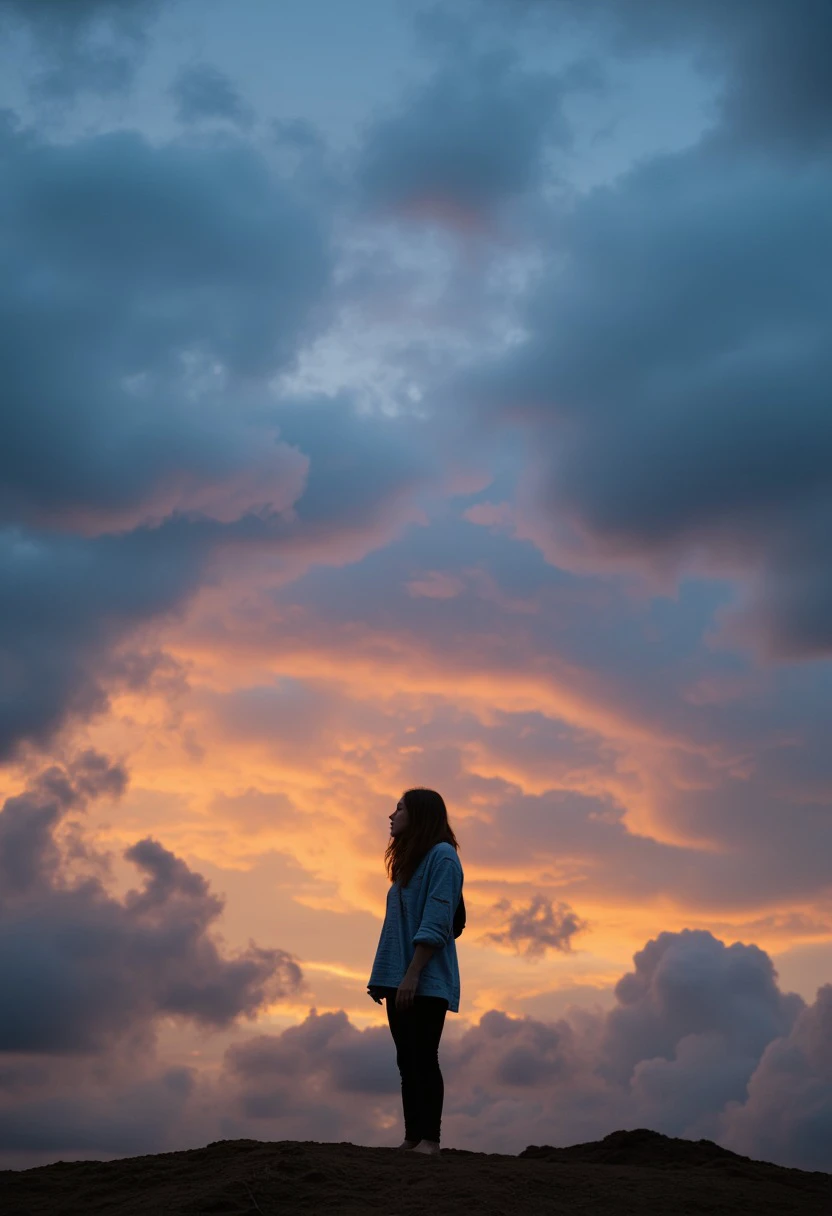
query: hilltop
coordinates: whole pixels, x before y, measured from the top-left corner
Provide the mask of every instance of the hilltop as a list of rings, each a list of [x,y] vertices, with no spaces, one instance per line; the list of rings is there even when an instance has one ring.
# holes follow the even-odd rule
[[[567,1147],[530,1146],[517,1156],[445,1149],[439,1158],[346,1143],[222,1141],[194,1150],[100,1162],[57,1163],[29,1170],[0,1172],[0,1194],[4,1216],[70,1216],[100,1213],[109,1216],[274,1216],[278,1213],[375,1213],[379,1216],[429,1212],[433,1216],[460,1212],[561,1216],[658,1216],[712,1213],[763,1216],[827,1216],[832,1210],[832,1175],[785,1168],[735,1155],[711,1142],[673,1139],[643,1129],[613,1133],[601,1141]]]

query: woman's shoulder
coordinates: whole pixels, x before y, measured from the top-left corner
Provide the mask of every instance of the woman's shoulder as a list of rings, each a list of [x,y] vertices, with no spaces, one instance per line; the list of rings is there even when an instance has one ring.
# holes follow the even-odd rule
[[[429,852],[429,857],[431,861],[436,862],[442,859],[451,859],[461,868],[456,848],[448,842],[442,842],[435,844]]]

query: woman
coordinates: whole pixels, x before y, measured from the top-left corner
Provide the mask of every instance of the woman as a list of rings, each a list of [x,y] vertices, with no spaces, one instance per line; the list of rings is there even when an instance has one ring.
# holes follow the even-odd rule
[[[447,1010],[459,1011],[460,981],[453,926],[454,916],[462,893],[463,871],[457,856],[459,845],[449,824],[444,799],[433,790],[418,788],[406,791],[393,811],[385,861],[391,882],[384,921],[368,987],[369,993],[378,1004],[385,998],[387,1017],[396,1048],[401,1081],[405,1136],[400,1148],[428,1154],[439,1153],[444,1086],[438,1060],[438,1049]]]

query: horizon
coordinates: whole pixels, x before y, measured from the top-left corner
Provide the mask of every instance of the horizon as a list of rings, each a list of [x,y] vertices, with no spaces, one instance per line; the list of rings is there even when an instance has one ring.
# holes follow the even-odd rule
[[[830,328],[832,87],[825,60],[832,10],[820,0],[661,4],[659,0],[284,0],[0,0],[3,444],[0,448],[0,954],[0,1168],[161,1152],[233,1138],[389,1143],[400,1123],[399,1083],[384,1012],[365,991],[386,905],[388,817],[411,785],[439,790],[460,846],[468,924],[458,943],[462,996],[442,1035],[443,1144],[487,1153],[592,1141],[620,1128],[645,1127],[783,1165],[832,1171],[832,766],[827,738],[832,689],[832,426]]]

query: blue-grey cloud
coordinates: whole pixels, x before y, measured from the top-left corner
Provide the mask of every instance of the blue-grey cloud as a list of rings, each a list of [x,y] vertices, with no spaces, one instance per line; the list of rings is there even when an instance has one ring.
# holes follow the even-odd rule
[[[204,120],[223,119],[242,128],[251,127],[254,117],[251,108],[243,100],[239,92],[227,75],[214,65],[206,63],[196,63],[180,69],[170,91],[175,101],[179,120],[186,124],[197,123]]]
[[[161,7],[161,0],[0,0],[0,28],[23,28],[31,35],[33,52],[43,65],[29,77],[33,91],[53,100],[65,100],[84,91],[110,96],[127,88],[147,48],[150,28]]]
[[[832,297],[824,268],[832,254],[827,202],[832,187],[827,158],[808,149],[798,158],[730,130],[726,120],[691,149],[655,157],[552,214],[546,269],[522,316],[528,341],[471,376],[469,396],[526,427],[531,438],[527,490],[545,521],[539,534],[554,560],[611,563],[630,554],[661,566],[699,561],[708,571],[744,575],[750,596],[745,623],[772,653],[803,656],[832,648],[832,593],[828,542],[832,503],[832,439],[827,389],[832,373],[827,337]],[[832,118],[819,104],[820,115],[832,134]]]
[[[328,282],[329,262],[325,233],[318,219],[273,177],[263,159],[245,143],[208,149],[183,142],[155,148],[134,132],[117,132],[65,145],[45,143],[30,131],[5,129],[1,144],[5,184],[2,196],[4,282],[2,287],[4,411],[15,417],[0,469],[4,488],[0,508],[6,518],[133,506],[175,477],[198,482],[226,478],[252,459],[261,441],[229,414],[227,377],[241,390],[246,381],[273,375],[286,366],[309,331],[310,317]]]
[[[54,145],[9,119],[0,132],[3,285],[0,290],[3,451],[0,461],[0,610],[6,678],[0,698],[0,754],[7,756],[24,737],[44,744],[69,713],[89,714],[107,704],[101,677],[113,649],[137,624],[176,609],[199,584],[205,562],[218,544],[262,540],[301,493],[308,460],[278,439],[279,427],[257,413],[266,397],[266,380],[290,364],[325,296],[331,264],[326,231],[319,217],[272,174],[257,153],[242,143],[207,150],[185,142],[156,148],[131,131]]]
[[[640,54],[671,49],[693,57],[701,71],[717,80],[719,89],[719,119],[725,139],[803,151],[829,147],[832,112],[832,86],[827,69],[825,51],[832,37],[832,12],[825,0],[801,0],[788,6],[777,0],[736,0],[728,5],[716,0],[681,0],[669,6],[661,0],[510,0],[485,0],[486,7],[516,20],[525,13],[548,19],[550,35],[566,17],[591,26],[600,53]]]
[[[523,70],[509,54],[491,53],[442,64],[426,84],[402,102],[397,112],[377,118],[368,130],[357,170],[359,185],[368,203],[376,207],[402,209],[424,206],[449,215],[456,209],[470,219],[486,214],[492,207],[534,189],[542,181],[543,151],[551,144],[565,144],[569,138],[569,128],[561,109],[566,86],[578,83],[577,79]]]
[[[9,117],[0,141],[6,174],[0,200],[7,272],[0,294],[0,364],[6,388],[2,406],[8,440],[0,457],[0,551],[4,640],[14,658],[0,700],[0,755],[9,755],[23,738],[45,745],[69,715],[87,715],[107,707],[107,685],[128,674],[114,653],[137,625],[179,610],[201,583],[209,559],[232,546],[268,546],[301,561],[304,554],[341,561],[387,538],[413,514],[420,487],[444,478],[427,426],[402,419],[360,417],[348,396],[276,403],[268,383],[286,369],[329,316],[333,262],[326,219],[250,146],[238,140],[208,147],[187,140],[155,147],[132,131],[52,145]]]
[[[445,473],[445,461],[436,461],[433,447],[437,431],[413,419],[356,414],[346,393],[337,396],[287,401],[273,414],[283,441],[309,455],[309,472],[295,510],[306,538],[337,518],[353,529],[365,528],[378,519],[380,504],[385,504],[384,513],[393,513],[397,506],[413,501],[419,490],[425,490],[430,482],[438,487]]]

